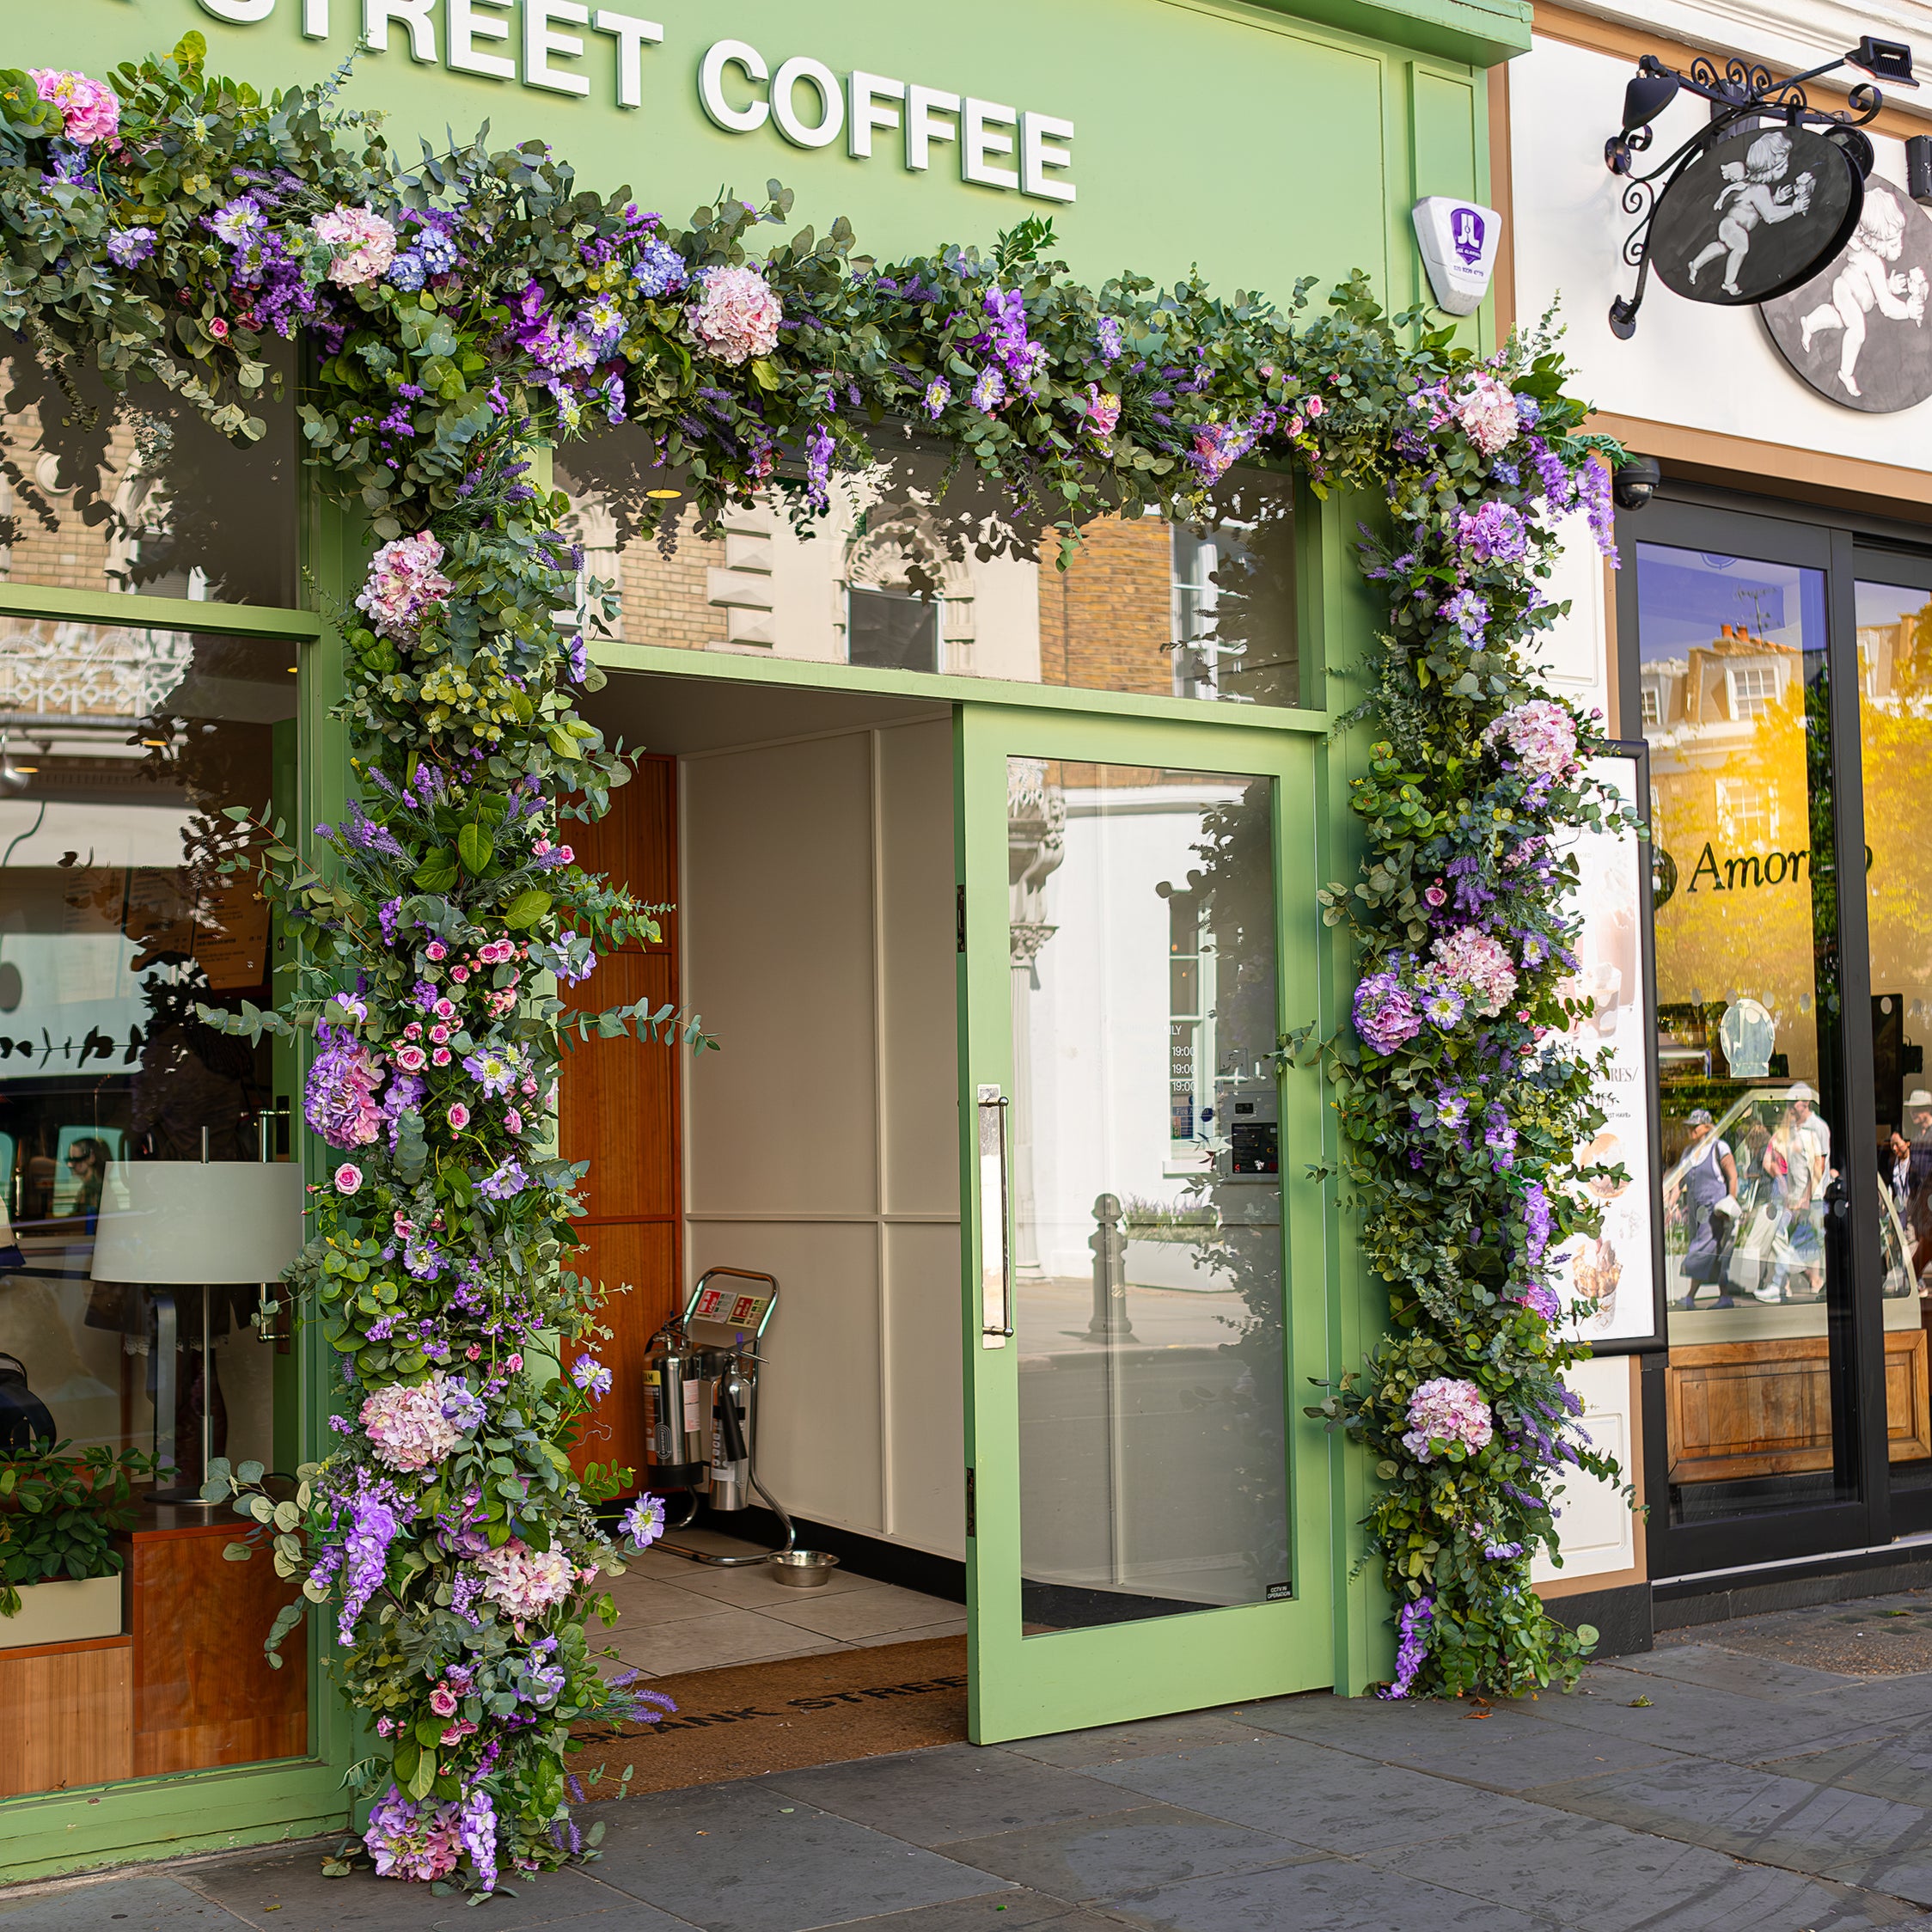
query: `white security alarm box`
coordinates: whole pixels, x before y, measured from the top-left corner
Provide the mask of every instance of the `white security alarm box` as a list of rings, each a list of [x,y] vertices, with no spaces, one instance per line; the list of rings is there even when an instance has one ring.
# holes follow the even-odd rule
[[[1501,218],[1494,209],[1454,197],[1432,196],[1421,199],[1414,205],[1413,218],[1418,242],[1437,305],[1452,315],[1467,315],[1477,310],[1489,289],[1501,232]]]

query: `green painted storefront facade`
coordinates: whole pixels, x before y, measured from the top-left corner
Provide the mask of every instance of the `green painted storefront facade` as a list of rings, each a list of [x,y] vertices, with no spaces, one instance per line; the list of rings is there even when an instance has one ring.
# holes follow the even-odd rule
[[[843,213],[880,258],[954,242],[984,243],[1027,215],[1049,215],[1074,274],[1097,281],[1124,268],[1169,280],[1196,266],[1216,288],[1258,290],[1284,302],[1302,277],[1322,289],[1360,268],[1396,309],[1425,293],[1409,211],[1421,194],[1486,195],[1486,67],[1528,46],[1527,6],[1315,0],[1301,9],[1163,0],[986,0],[973,9],[912,9],[844,0],[803,14],[774,0],[679,0],[649,9],[662,40],[580,27],[554,8],[531,29],[521,0],[413,0],[390,9],[386,49],[358,60],[347,101],[382,108],[398,145],[488,122],[492,144],[547,141],[598,188],[627,183],[640,205],[680,214],[729,187],[755,194],[773,176],[796,191],[795,219],[823,227]],[[1278,773],[1281,903],[1353,868],[1346,790],[1353,749],[1328,728],[1359,696],[1349,676],[1376,624],[1350,544],[1360,504],[1299,503],[1301,655],[1316,668],[1304,710],[1215,706],[1195,700],[694,652],[632,641],[602,649],[608,667],[754,683],[859,689],[956,705],[962,801],[990,782],[974,763],[994,746]],[[356,1739],[311,1659],[313,1758],[0,1802],[0,1878],[12,1880],[330,1830],[347,1822],[341,1780]],[[957,144],[934,144],[923,172],[905,167],[899,131],[875,128],[871,156],[853,155],[852,137],[803,148],[767,125],[741,134],[718,126],[700,103],[700,61],[724,38],[754,48],[771,72],[796,56],[1014,110],[981,168],[1019,167],[996,145],[1028,113],[1073,125],[1047,145],[1071,162],[1041,177],[1075,189],[1067,201],[961,180]],[[350,52],[374,0],[5,0],[6,64],[104,70],[199,30],[217,70],[268,88],[326,78]],[[0,584],[0,612],[300,638],[297,823],[332,817],[345,795],[344,740],[327,715],[340,685],[336,643],[317,609],[353,593],[364,536],[304,492],[301,546],[311,610],[275,611]],[[1300,1576],[1320,1581],[1318,1657],[1280,1689],[1331,1682],[1348,1690],[1387,1673],[1392,1648],[1377,1588],[1354,1571],[1368,1470],[1297,1415],[1293,1439],[1309,1480],[1297,1488]],[[1332,1186],[1299,1181],[1284,1161],[1297,1320],[1324,1332],[1318,1360],[1298,1350],[1298,1377],[1357,1361],[1379,1330],[1380,1310],[1362,1283]],[[1283,971],[1283,1024],[1331,1026],[1343,1010],[1350,971],[1345,947],[1330,936]],[[326,1448],[326,1349],[309,1334],[286,1373],[299,1421],[277,1448],[314,1456]],[[970,981],[982,953],[1004,969],[1006,937],[976,911],[963,981],[966,1060],[998,1055]],[[1111,1670],[1188,1667],[1138,1656],[1133,1642],[1051,1704],[1055,1724],[1100,1721]],[[1325,1146],[1331,1134],[1316,1073],[1290,1074],[1282,1115]],[[468,19],[469,53],[514,63],[516,79],[451,70],[450,15]],[[722,90],[739,109],[765,94],[744,62],[725,69]],[[1201,1661],[1195,1703],[1250,1694]],[[637,107],[621,105],[627,49],[635,56]],[[990,861],[964,850],[962,877]],[[1464,326],[1487,334],[1488,308]],[[526,84],[539,63],[553,84]]]

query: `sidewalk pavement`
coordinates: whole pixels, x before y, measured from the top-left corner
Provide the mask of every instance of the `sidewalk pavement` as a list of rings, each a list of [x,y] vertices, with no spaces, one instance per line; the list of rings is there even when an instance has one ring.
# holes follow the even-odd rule
[[[800,1932],[834,1926],[871,1932],[1853,1932],[1875,1926],[1932,1929],[1932,1669],[1907,1670],[1932,1636],[1932,1596],[1914,1593],[1799,1613],[1853,1667],[1825,1671],[1785,1658],[1819,1651],[1788,1635],[1791,1616],[1701,1629],[1648,1655],[1589,1668],[1580,1691],[1484,1708],[1299,1697],[988,1748],[953,1746],[585,1807],[608,1827],[601,1858],[471,1910],[466,1898],[358,1876],[324,1880],[315,1844],[260,1849],[0,1894],[0,1932]]]

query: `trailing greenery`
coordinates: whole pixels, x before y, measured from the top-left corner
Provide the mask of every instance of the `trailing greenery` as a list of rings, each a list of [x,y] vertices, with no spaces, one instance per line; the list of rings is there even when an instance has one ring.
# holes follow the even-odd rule
[[[68,1441],[0,1458],[0,1617],[21,1613],[21,1589],[47,1581],[89,1580],[119,1574],[125,1564],[114,1539],[131,1527],[138,1512],[133,1483],[153,1476],[155,1463],[138,1451],[116,1452],[99,1444],[77,1452]]]
[[[777,183],[759,208],[725,196],[682,227],[590,191],[543,145],[400,156],[334,88],[271,95],[207,75],[197,37],[110,77],[0,73],[0,317],[56,367],[166,383],[236,439],[260,437],[270,334],[302,334],[313,352],[299,419],[321,484],[382,542],[343,633],[357,800],[312,863],[282,827],[252,828],[265,883],[303,951],[299,988],[285,1011],[205,1020],[317,1036],[307,1118],[340,1155],[294,1278],[340,1365],[339,1442],[289,1500],[263,1495],[259,1470],[216,1470],[311,1605],[333,1608],[333,1671],[377,1734],[353,1782],[376,1800],[366,1837],[380,1870],[490,1889],[500,1868],[550,1866],[578,1851],[563,1760],[573,1722],[638,1710],[637,1693],[599,1682],[583,1622],[616,1556],[592,1510],[629,1472],[572,1477],[568,1444],[609,1376],[591,1354],[601,1291],[572,1270],[577,1169],[553,1158],[547,1122],[566,1033],[705,1040],[695,1018],[645,1005],[587,1017],[559,993],[612,944],[654,932],[651,912],[575,864],[568,822],[597,816],[627,770],[575,706],[595,687],[562,495],[535,480],[543,443],[617,425],[657,483],[660,540],[774,491],[807,528],[833,480],[917,432],[1018,526],[1061,532],[1109,510],[1194,519],[1237,460],[1294,464],[1317,489],[1384,494],[1393,537],[1370,547],[1392,611],[1368,708],[1386,743],[1355,793],[1372,849],[1362,883],[1330,895],[1377,975],[1409,1001],[1468,995],[1380,1049],[1336,1045],[1337,1097],[1372,1263],[1390,1282],[1396,1336],[1329,1407],[1376,1454],[1386,1489],[1371,1524],[1419,1650],[1403,1688],[1534,1683],[1574,1660],[1524,1581],[1567,1456],[1556,1371],[1572,1356],[1519,1291],[1537,1286],[1538,1216],[1574,1226],[1571,1151],[1593,1118],[1585,1073],[1543,1052],[1537,1032],[1560,1025],[1561,862],[1542,841],[1594,809],[1580,778],[1532,783],[1497,724],[1525,712],[1556,516],[1601,483],[1553,356],[1532,345],[1493,364],[1381,310],[1359,275],[1317,310],[1125,275],[1089,290],[1049,258],[1045,225],[885,266],[860,255],[844,222],[754,243],[791,211]],[[1441,1086],[1502,1110],[1514,1140],[1507,1164],[1415,1122]],[[1492,1017],[1453,972],[1430,949],[1464,928],[1507,950],[1513,997]],[[1463,1381],[1455,1443],[1399,1448],[1419,1384]],[[659,1514],[641,1501],[625,1520],[633,1546],[654,1535]],[[1436,877],[1458,878],[1458,926],[1428,896]],[[1483,1537],[1520,1540],[1522,1556],[1477,1555]]]

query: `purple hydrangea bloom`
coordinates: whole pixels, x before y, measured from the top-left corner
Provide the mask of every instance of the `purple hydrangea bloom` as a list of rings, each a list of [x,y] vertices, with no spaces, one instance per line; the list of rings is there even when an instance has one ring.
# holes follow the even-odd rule
[[[638,294],[649,300],[679,291],[688,284],[689,275],[687,264],[673,248],[655,236],[642,242],[631,276]]]
[[[324,1049],[312,1065],[304,1089],[304,1116],[309,1126],[332,1146],[344,1148],[369,1144],[376,1139],[382,1125],[382,1113],[374,1097],[384,1076],[372,1054],[351,1033],[324,1023],[316,1027]]]
[[[486,1177],[477,1183],[477,1192],[486,1199],[500,1201],[511,1199],[528,1185],[528,1177],[521,1164],[513,1158],[506,1158],[492,1174]]]
[[[492,1797],[480,1784],[472,1784],[462,1799],[458,1825],[458,1835],[478,1876],[482,1893],[492,1892],[498,1875],[497,1849],[498,1825]]]
[[[1390,1055],[1415,1036],[1423,1024],[1410,990],[1403,986],[1395,973],[1386,971],[1366,976],[1358,985],[1354,1000],[1354,1019],[1358,1034],[1373,1052]]]
[[[1519,510],[1497,500],[1484,501],[1476,511],[1458,513],[1457,540],[1478,564],[1505,564],[1519,560],[1527,553],[1529,525]]]
[[[406,292],[417,292],[424,287],[429,273],[420,250],[412,248],[402,251],[394,257],[387,272],[387,278],[392,284]]]
[[[1097,344],[1103,361],[1111,362],[1121,355],[1122,349],[1122,332],[1121,321],[1113,315],[1103,315],[1097,323],[1096,333]]]

